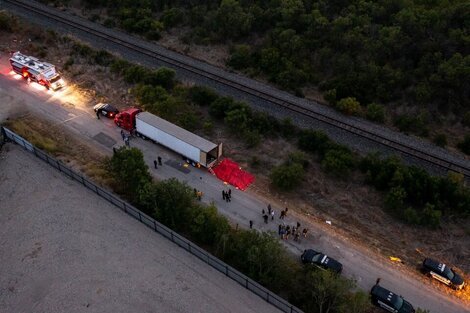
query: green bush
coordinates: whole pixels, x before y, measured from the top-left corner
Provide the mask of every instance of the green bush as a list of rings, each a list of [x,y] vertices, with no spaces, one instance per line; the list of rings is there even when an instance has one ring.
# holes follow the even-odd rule
[[[470,127],[470,111],[467,111],[464,115],[462,121],[463,125],[467,127]]]
[[[217,93],[213,90],[209,88],[204,86],[196,85],[197,86],[192,86],[189,90],[189,97],[192,102],[200,106],[207,106],[212,104],[219,97]]]
[[[209,107],[209,114],[218,119],[222,119],[225,118],[226,114],[233,106],[235,102],[234,102],[233,98],[229,97],[219,97],[219,98],[212,102]]]
[[[239,133],[241,129],[242,130],[248,128],[248,124],[250,120],[249,112],[248,110],[244,108],[239,108],[241,109],[234,109],[227,112],[226,113],[224,120],[225,125],[234,133]]]
[[[184,13],[181,9],[174,7],[164,10],[160,19],[160,20],[166,30],[167,29],[177,26],[183,22],[184,20]]]
[[[337,101],[336,94],[336,89],[332,89],[325,91],[323,94],[324,98],[328,103],[332,105],[336,105]]]
[[[378,122],[380,123],[384,123],[385,119],[385,110],[383,106],[379,104],[374,103],[370,103],[372,104],[367,105],[366,112],[366,118],[372,121]]]
[[[418,213],[415,209],[411,207],[407,207],[403,212],[403,217],[404,221],[410,224],[416,225],[420,224],[420,218]]]
[[[14,28],[15,26],[16,28],[17,23],[16,19],[5,11],[0,11],[0,32],[12,32]]]
[[[95,63],[102,66],[108,66],[114,61],[114,57],[108,52],[104,50],[100,50],[93,53],[93,58],[92,56],[94,63]]]
[[[436,134],[434,138],[433,137],[433,141],[437,146],[444,147],[447,145],[447,136],[445,134],[439,133],[441,134]]]
[[[407,194],[404,188],[400,187],[393,187],[389,192],[386,197],[385,202],[387,208],[395,212],[399,212],[403,210]]]
[[[324,155],[331,146],[332,148],[333,143],[325,133],[321,131],[304,130],[300,132],[298,143],[298,147],[302,150],[313,153],[318,153],[321,159]]]
[[[355,162],[354,157],[351,151],[345,148],[342,149],[332,149],[327,151],[321,163],[322,167],[326,170],[326,172],[335,176],[345,178],[354,167]]]
[[[436,210],[433,205],[429,204],[427,204],[422,212],[421,224],[435,229],[439,227],[442,214],[441,210]]]
[[[232,48],[231,54],[230,57],[227,62],[227,65],[233,68],[238,70],[247,68],[251,66],[251,51],[250,46],[246,45],[236,45],[236,46]]]
[[[465,135],[464,139],[458,143],[457,147],[463,152],[468,155],[470,155],[470,135]]]
[[[201,120],[199,116],[197,115],[192,111],[184,111],[178,118],[178,124],[183,128],[189,131],[193,131],[200,128]]]
[[[357,115],[360,113],[361,109],[360,103],[353,97],[346,97],[348,98],[343,98],[336,103],[336,108],[341,112],[348,115]]]
[[[261,135],[255,130],[245,130],[242,137],[248,148],[253,148],[257,146],[258,146],[261,141]]]
[[[428,136],[429,132],[428,125],[428,119],[427,114],[421,113],[416,116],[404,115],[400,115],[396,117],[394,121],[394,125],[399,128],[399,130],[406,133],[410,132],[424,137]]]
[[[176,83],[175,77],[176,75],[175,71],[171,69],[164,67],[160,67],[158,70],[154,71],[149,71],[143,75],[144,79],[143,80],[144,83],[148,84],[161,86],[168,90],[172,89]]]
[[[295,163],[285,164],[273,168],[271,172],[270,177],[272,185],[284,191],[288,191],[292,190],[299,185],[302,180],[304,176],[304,170],[301,164]]]

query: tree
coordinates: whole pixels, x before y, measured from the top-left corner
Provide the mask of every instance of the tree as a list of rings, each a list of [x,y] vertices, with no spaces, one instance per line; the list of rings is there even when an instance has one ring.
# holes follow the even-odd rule
[[[149,172],[142,153],[138,148],[132,148],[120,147],[112,156],[107,165],[111,174],[115,181],[115,186],[119,192],[126,194],[132,199],[138,198],[138,191],[153,180],[152,179]]]
[[[245,13],[242,7],[238,1],[234,0],[222,0],[221,4],[216,13],[215,20],[214,30],[219,34],[219,38],[223,40],[230,38],[235,39],[246,35],[250,32],[253,20],[253,16],[249,13]]]
[[[220,97],[214,101],[210,104],[209,111],[209,115],[210,113],[213,117],[221,119],[226,117],[226,113],[234,105],[234,101],[233,98],[229,97]]]
[[[224,121],[228,128],[233,132],[240,132],[240,130],[246,129],[250,120],[249,114],[245,108],[241,108],[239,109],[232,110],[228,112],[227,111]]]
[[[160,182],[158,182],[155,188],[155,199],[154,199],[156,206],[154,214],[157,220],[176,231],[184,231],[189,222],[189,212],[193,206],[194,202],[194,193],[187,184],[180,182],[174,178]]]
[[[191,235],[196,241],[205,245],[213,245],[219,241],[221,237],[229,232],[231,228],[226,218],[218,213],[217,208],[212,204],[208,206],[198,205],[194,205],[188,213],[189,228]]]

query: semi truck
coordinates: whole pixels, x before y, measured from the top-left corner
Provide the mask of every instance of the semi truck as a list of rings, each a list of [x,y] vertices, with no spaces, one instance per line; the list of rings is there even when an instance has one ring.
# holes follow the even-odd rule
[[[213,167],[222,155],[222,143],[218,144],[213,143],[199,136],[148,112],[143,112],[139,109],[135,108],[131,108],[117,114],[114,119],[116,125],[144,139],[149,139],[170,149],[179,154],[188,162],[198,167],[202,166],[208,168]]]
[[[44,86],[48,89],[57,90],[65,86],[65,84],[63,80],[57,71],[56,72],[55,66],[49,63],[43,62],[36,58],[22,54],[19,51],[12,54],[11,58],[9,60],[13,71],[23,76],[23,78],[27,79],[33,82],[36,82]]]

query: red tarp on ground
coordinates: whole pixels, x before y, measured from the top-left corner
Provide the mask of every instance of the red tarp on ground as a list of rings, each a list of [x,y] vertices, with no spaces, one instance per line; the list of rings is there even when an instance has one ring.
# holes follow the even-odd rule
[[[236,187],[241,190],[245,190],[254,180],[254,176],[245,171],[241,170],[238,164],[231,160],[226,158],[221,162],[214,168],[212,169],[216,176],[223,181],[228,183]]]

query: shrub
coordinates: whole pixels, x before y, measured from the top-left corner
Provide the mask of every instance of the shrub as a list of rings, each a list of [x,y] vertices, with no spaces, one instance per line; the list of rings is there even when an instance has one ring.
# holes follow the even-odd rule
[[[433,205],[429,204],[427,204],[422,212],[421,224],[428,226],[435,229],[439,227],[440,225],[440,221],[442,213],[440,210],[436,210]]]
[[[270,175],[271,183],[276,187],[280,189],[285,191],[289,191],[293,189],[302,181],[304,174],[304,170],[301,164],[295,163],[290,164],[285,164],[275,167],[272,171]]]
[[[372,104],[367,105],[366,114],[366,118],[372,121],[383,123],[385,120],[385,111],[383,106],[375,103],[370,103]]]
[[[444,147],[447,145],[447,137],[446,135],[441,133],[442,134],[436,134],[433,140],[433,141],[437,146]]]
[[[281,120],[280,127],[279,125],[281,135],[285,138],[290,138],[294,137],[297,133],[297,129],[295,125],[293,124],[292,119],[288,118],[285,118]]]
[[[402,211],[403,209],[407,194],[403,187],[393,187],[386,196],[385,203],[387,207],[388,208],[393,211],[398,212]]]
[[[317,152],[320,156],[322,158],[326,152],[333,144],[329,138],[325,133],[321,131],[304,130],[300,132],[298,143],[298,147],[302,150],[309,152]]]
[[[257,130],[245,130],[243,133],[243,138],[248,148],[252,148],[257,146],[261,141],[261,136]]]
[[[192,131],[196,130],[196,129],[200,128],[200,118],[192,111],[185,111],[179,116],[178,121],[181,127],[182,127],[187,130]]]
[[[323,93],[324,98],[328,103],[332,105],[336,105],[337,100],[336,95],[336,89],[329,89]]]
[[[123,74],[128,67],[132,66],[133,65],[129,62],[122,59],[116,59],[111,63],[110,70],[111,72],[119,75]]]
[[[203,129],[204,133],[208,135],[212,134],[214,127],[213,123],[210,121],[205,121],[203,124]]]
[[[463,125],[467,127],[470,127],[470,111],[469,111],[465,113],[462,120]]]
[[[290,164],[294,163],[301,164],[304,169],[307,169],[309,165],[309,162],[306,154],[300,151],[296,151],[291,153],[288,155],[287,163]]]
[[[181,9],[177,8],[174,8],[176,7],[164,10],[160,19],[160,20],[163,25],[165,29],[170,29],[168,28],[174,27],[178,25],[184,21],[184,13]]]
[[[108,52],[104,50],[100,50],[96,52],[94,52],[93,59],[96,64],[103,66],[109,66],[112,62],[114,59],[113,55],[112,55]]]
[[[234,104],[234,102],[233,98],[227,97],[220,97],[214,101],[210,104],[209,110],[209,114],[216,118],[220,119],[225,118],[226,114]]]
[[[4,11],[0,11],[0,32],[9,32],[13,31],[13,29],[17,24],[16,19],[14,19],[11,15]]]
[[[322,167],[329,173],[338,177],[345,177],[350,171],[354,166],[354,157],[351,151],[345,148],[343,149],[332,149],[327,151],[321,163]]]
[[[211,104],[219,97],[217,93],[208,87],[196,85],[197,86],[192,86],[189,90],[189,96],[191,101],[196,104],[202,106],[210,105]]]
[[[413,208],[411,207],[407,207],[403,212],[403,217],[404,221],[410,224],[414,224],[415,225],[420,224],[420,218],[417,211]]]
[[[407,133],[409,132],[414,133],[420,136],[424,136],[424,137],[428,136],[429,131],[428,128],[428,121],[427,114],[421,113],[416,116],[404,115],[400,115],[396,117],[394,121],[394,125],[399,128],[400,131]]]
[[[233,68],[238,70],[247,68],[251,66],[251,51],[250,46],[246,45],[237,45],[232,49],[230,57],[227,62],[227,65]]]
[[[146,73],[142,74],[142,79],[144,83],[154,85],[158,85],[163,87],[168,90],[172,89],[176,82],[175,78],[176,74],[174,70],[165,67],[161,67],[155,71],[149,71],[145,69]]]
[[[348,98],[343,98],[336,103],[336,108],[341,112],[348,115],[357,115],[360,113],[361,107],[359,101],[355,100],[357,99],[353,97],[346,97]]]
[[[463,152],[468,155],[470,155],[470,135],[465,135],[464,139],[458,143],[457,147]]]

